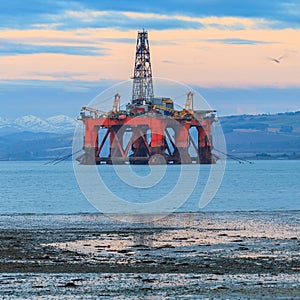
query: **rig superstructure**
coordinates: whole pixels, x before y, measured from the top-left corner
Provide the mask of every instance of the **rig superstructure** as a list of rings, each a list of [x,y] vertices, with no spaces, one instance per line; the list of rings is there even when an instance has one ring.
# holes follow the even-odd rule
[[[212,141],[212,124],[216,121],[215,110],[194,110],[193,92],[188,91],[185,106],[181,111],[174,108],[174,101],[167,97],[155,97],[153,90],[152,71],[150,57],[150,51],[147,31],[138,32],[133,81],[132,97],[131,102],[126,105],[126,109],[120,110],[120,94],[115,94],[112,110],[108,112],[88,107],[82,107],[79,119],[84,123],[84,154],[79,158],[80,164],[189,164],[193,163],[208,164],[215,163],[215,157],[212,153],[213,146]],[[195,127],[197,135],[195,139],[191,136],[190,129]],[[108,155],[104,155],[104,147],[109,147]],[[191,147],[196,155],[191,155]]]

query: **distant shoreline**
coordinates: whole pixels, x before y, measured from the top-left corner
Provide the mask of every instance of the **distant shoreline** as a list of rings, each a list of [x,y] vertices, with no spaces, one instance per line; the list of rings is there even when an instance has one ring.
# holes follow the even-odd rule
[[[239,156],[242,158],[261,159],[300,159],[300,111],[283,113],[254,115],[236,115],[219,117],[219,122],[215,123],[216,130],[224,134],[228,154]],[[62,121],[54,123],[58,126],[52,133],[39,126],[46,121],[32,116],[30,117],[31,122],[25,122],[25,127],[13,130],[14,125],[0,124],[0,160],[34,160],[55,159],[72,153],[72,144],[76,122],[72,118],[64,116],[58,116],[58,120]],[[218,143],[217,139],[220,134],[213,134],[213,145],[218,149]],[[109,152],[109,144],[104,146],[103,151]],[[192,138],[197,139],[193,132],[191,132]]]

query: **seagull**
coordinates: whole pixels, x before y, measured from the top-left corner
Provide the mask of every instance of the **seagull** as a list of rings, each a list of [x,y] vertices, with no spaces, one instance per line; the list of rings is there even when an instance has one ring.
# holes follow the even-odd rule
[[[274,61],[274,62],[279,64],[281,60],[286,56],[284,55],[278,58],[274,58],[270,57],[269,59],[273,61]]]

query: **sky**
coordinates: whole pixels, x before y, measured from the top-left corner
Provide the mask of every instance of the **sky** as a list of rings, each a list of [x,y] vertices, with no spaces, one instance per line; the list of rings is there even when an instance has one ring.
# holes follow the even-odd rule
[[[87,104],[102,91],[119,82],[130,80],[133,73],[136,37],[138,30],[146,29],[149,33],[152,68],[154,77],[170,79],[190,86],[204,97],[211,107],[217,110],[220,115],[273,113],[300,110],[300,2],[296,0],[285,1],[279,0],[245,0],[241,1],[229,0],[189,0],[141,1],[73,0],[69,1],[57,0],[12,0],[0,2],[0,117],[13,118],[31,114],[42,117],[64,114],[74,117],[78,115],[82,106]],[[125,103],[131,100],[120,97]],[[278,63],[271,58],[281,58]]]

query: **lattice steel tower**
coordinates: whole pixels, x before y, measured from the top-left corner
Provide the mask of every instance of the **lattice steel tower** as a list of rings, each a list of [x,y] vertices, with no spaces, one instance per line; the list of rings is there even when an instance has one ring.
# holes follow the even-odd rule
[[[142,32],[138,32],[137,42],[136,47],[136,53],[134,70],[133,83],[132,104],[143,104],[143,102],[149,103],[154,96],[153,87],[152,76],[152,72],[150,58],[150,51],[148,39],[148,32],[144,30]]]

